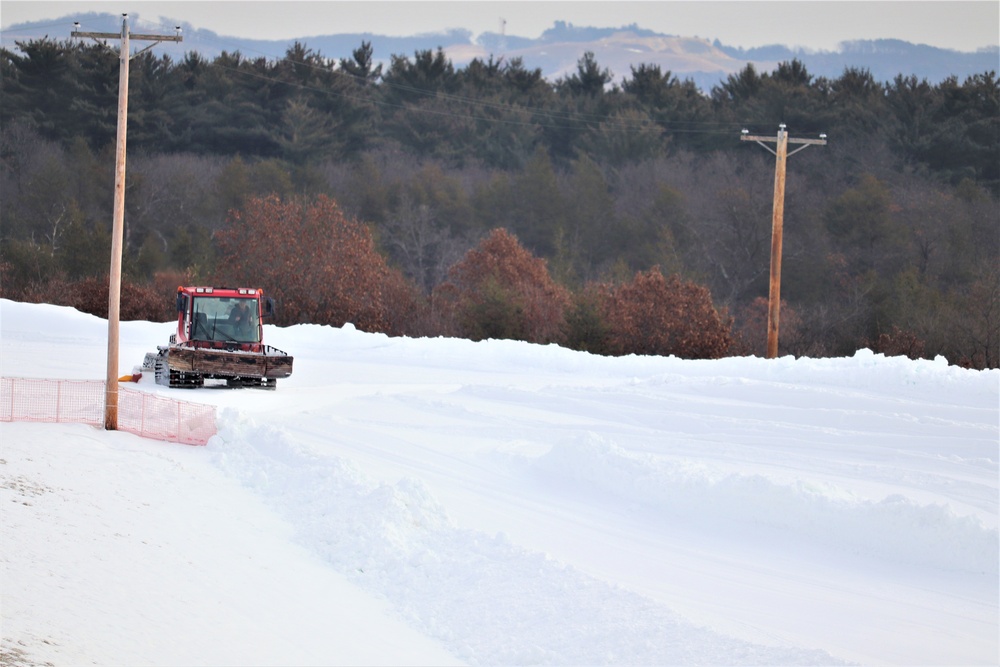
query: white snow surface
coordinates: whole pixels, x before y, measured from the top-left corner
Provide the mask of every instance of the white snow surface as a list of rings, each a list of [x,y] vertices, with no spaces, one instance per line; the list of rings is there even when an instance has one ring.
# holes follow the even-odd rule
[[[7,664],[281,665],[448,664],[503,665],[998,664],[998,489],[1000,374],[859,351],[853,358],[695,361],[656,357],[607,358],[520,342],[393,338],[344,326],[264,327],[267,342],[295,356],[295,372],[274,390],[169,389],[144,376],[137,388],[177,399],[218,405],[218,434],[204,447],[171,444],[77,424],[0,423],[0,580],[3,656]],[[107,323],[69,308],[0,301],[0,374],[9,377],[103,379],[106,367]],[[124,322],[121,327],[120,369],[127,373],[171,334],[172,323]]]

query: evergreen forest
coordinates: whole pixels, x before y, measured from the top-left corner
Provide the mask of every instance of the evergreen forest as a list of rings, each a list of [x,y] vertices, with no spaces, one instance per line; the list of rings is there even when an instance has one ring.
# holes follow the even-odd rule
[[[788,157],[785,195],[780,355],[849,356],[860,348],[992,369],[1000,364],[1000,84],[996,71],[934,84],[903,75],[879,82],[865,69],[848,68],[838,78],[815,77],[796,59],[765,73],[750,64],[707,92],[657,66],[638,63],[627,73],[612,73],[586,52],[572,74],[551,82],[519,60],[493,57],[456,68],[439,48],[374,62],[370,42],[350,53],[327,56],[296,42],[280,59],[225,53],[210,60],[191,52],[178,59],[141,52],[130,62],[122,317],[168,321],[177,284],[216,284],[262,287],[279,301],[278,323],[345,324],[393,335],[520,339],[606,354],[671,354],[692,359],[764,353],[776,157],[740,133],[774,137],[783,123],[791,137],[828,139]],[[119,63],[117,51],[101,44],[43,39],[0,50],[0,297],[70,305],[106,317],[113,200]]]

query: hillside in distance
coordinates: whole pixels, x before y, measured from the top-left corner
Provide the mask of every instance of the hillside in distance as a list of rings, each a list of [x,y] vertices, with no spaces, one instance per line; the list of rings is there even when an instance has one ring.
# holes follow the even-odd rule
[[[839,77],[847,67],[869,69],[876,81],[891,81],[897,74],[912,75],[935,84],[952,75],[962,81],[969,76],[997,70],[1000,47],[985,47],[973,52],[961,52],[891,39],[844,41],[836,51],[815,51],[778,45],[746,49],[729,46],[703,38],[655,33],[633,24],[616,28],[582,27],[558,20],[537,39],[488,32],[478,35],[461,28],[406,37],[395,37],[370,33],[308,34],[292,40],[259,40],[220,35],[176,19],[145,17],[138,11],[130,14],[130,24],[143,29],[171,30],[177,24],[184,29],[184,43],[159,45],[156,50],[177,59],[191,50],[211,59],[224,52],[239,52],[250,58],[279,59],[296,40],[331,59],[348,58],[364,41],[372,44],[374,60],[388,65],[392,55],[410,57],[417,51],[443,49],[456,67],[464,67],[473,59],[520,58],[528,69],[541,69],[546,79],[555,81],[576,71],[576,64],[585,52],[592,52],[600,66],[611,71],[616,84],[631,76],[630,67],[645,64],[657,65],[682,80],[692,79],[705,92],[751,63],[761,72],[771,72],[778,63],[798,58],[814,76]],[[80,21],[85,31],[118,31],[121,17],[108,13],[74,13],[52,22],[18,24],[4,30],[2,46],[13,51],[17,42],[48,37],[56,40],[69,39],[74,21]],[[58,22],[65,21],[65,30],[60,32]]]
[[[549,30],[538,40],[510,40],[497,35],[482,35],[475,43],[450,45],[444,50],[456,65],[463,65],[475,58],[487,59],[492,55],[501,54],[505,59],[520,58],[528,68],[541,68],[546,78],[552,81],[574,74],[577,70],[577,63],[584,53],[591,52],[600,66],[611,71],[615,83],[631,77],[631,68],[643,64],[658,65],[664,72],[669,71],[681,79],[692,79],[702,90],[708,90],[726,77],[744,68],[748,60],[732,56],[719,47],[702,38],[655,34],[631,26],[620,29],[587,36],[580,41],[574,40],[573,31]],[[778,61],[754,62],[758,69],[771,70]]]

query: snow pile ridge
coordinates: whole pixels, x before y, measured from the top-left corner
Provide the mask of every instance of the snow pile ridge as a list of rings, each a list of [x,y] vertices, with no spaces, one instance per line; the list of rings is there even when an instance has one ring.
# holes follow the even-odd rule
[[[800,478],[793,484],[780,484],[760,474],[724,474],[682,461],[631,453],[594,433],[557,445],[533,464],[541,473],[567,479],[633,503],[654,508],[657,515],[696,524],[744,526],[772,532],[787,539],[802,539],[860,555],[944,569],[998,575],[998,530],[986,528],[977,517],[956,515],[947,505],[922,505],[898,493],[877,501],[859,499],[826,485]]]
[[[406,622],[419,631],[442,642],[458,658],[471,664],[839,664],[829,653],[813,649],[763,646],[730,637],[693,625],[659,603],[591,577],[546,556],[520,548],[502,534],[492,535],[456,527],[422,482],[406,478],[393,485],[375,483],[342,459],[303,448],[281,429],[257,424],[245,415],[230,408],[219,416],[219,436],[207,446],[219,467],[258,493],[293,525],[300,541],[355,583],[389,601]]]

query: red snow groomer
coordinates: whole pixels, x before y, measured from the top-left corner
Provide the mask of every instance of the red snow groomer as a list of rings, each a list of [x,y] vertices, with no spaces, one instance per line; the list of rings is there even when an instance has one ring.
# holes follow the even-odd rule
[[[217,380],[216,384],[232,387],[250,387],[275,388],[277,379],[288,377],[292,373],[293,358],[284,352],[263,343],[262,318],[274,316],[274,299],[265,298],[262,289],[214,287],[178,287],[176,301],[178,316],[176,333],[170,335],[169,346],[158,346],[158,353],[147,353],[142,369],[154,371],[157,383],[171,387],[194,388],[205,386],[205,380]]]

